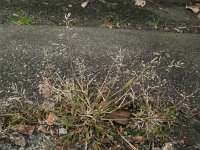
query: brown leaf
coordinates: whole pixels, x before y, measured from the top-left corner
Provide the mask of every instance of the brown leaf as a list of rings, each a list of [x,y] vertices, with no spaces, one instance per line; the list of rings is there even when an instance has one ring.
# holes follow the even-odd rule
[[[184,139],[183,139],[179,141],[179,144],[184,145],[185,143]]]
[[[89,0],[86,1],[81,4],[81,7],[84,8],[88,5],[89,1]]]
[[[24,136],[18,136],[20,137],[16,137],[15,140],[15,144],[19,146],[24,147],[26,146],[26,142]]]
[[[12,131],[13,130],[25,135],[32,135],[35,129],[35,126],[29,125],[16,125],[12,127]]]
[[[118,110],[117,110],[113,112],[110,114],[110,118],[114,120],[113,121],[119,124],[123,125],[127,125],[129,121],[131,118],[131,113],[129,111],[121,109],[120,109]]]
[[[18,17],[20,16],[16,13],[13,13],[13,16]]]
[[[137,136],[132,137],[132,140],[135,142],[140,143],[144,141],[144,137],[142,136],[137,135]]]
[[[52,136],[56,134],[58,134],[58,129],[56,127],[52,128],[50,127],[46,127],[45,125],[41,125],[38,127],[38,131],[39,131],[46,134],[51,134]]]
[[[200,12],[197,16],[197,17],[200,22]]]
[[[108,107],[108,103],[106,101],[102,101],[100,102],[100,106],[102,109],[106,109]]]
[[[109,23],[104,23],[99,26],[102,28],[108,28],[112,29],[113,28],[113,24],[108,22]]]
[[[186,9],[190,9],[192,12],[196,13],[200,12],[200,10],[199,6],[195,5],[193,6],[186,6]]]
[[[84,128],[80,128],[76,129],[77,130],[73,133],[77,134],[81,133],[83,129]]]
[[[164,147],[162,147],[162,150],[173,150],[174,148],[173,149],[173,144],[171,143],[165,143]]]
[[[124,129],[121,125],[118,129],[120,133],[123,133],[124,131]]]
[[[48,129],[44,126],[39,126],[38,131],[41,131],[42,133],[49,134],[51,133],[50,130],[46,130]]]
[[[53,124],[57,119],[58,121],[58,118],[55,113],[51,112],[50,112],[46,120],[45,121],[46,124],[49,125],[53,125]]]
[[[44,83],[43,84],[39,84],[38,86],[40,95],[41,94],[43,94],[44,98],[47,99],[51,98],[54,93],[54,92],[51,87],[52,86],[49,80],[44,78],[43,81],[44,79]]]

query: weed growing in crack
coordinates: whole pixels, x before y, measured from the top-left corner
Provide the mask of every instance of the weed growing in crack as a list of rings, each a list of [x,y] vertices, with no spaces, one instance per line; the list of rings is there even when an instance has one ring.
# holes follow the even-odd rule
[[[33,21],[34,17],[28,14],[27,12],[22,11],[18,14],[12,15],[13,16],[8,16],[8,20],[15,24],[20,25],[28,25],[33,23]]]
[[[121,50],[113,58],[114,62],[111,64],[107,74],[103,77],[99,74],[94,75],[88,74],[87,65],[84,60],[74,59],[74,70],[71,77],[61,77],[58,73],[49,71],[43,75],[43,81],[39,86],[39,91],[43,96],[43,103],[36,105],[29,104],[27,112],[24,108],[16,111],[13,109],[2,111],[0,120],[3,125],[2,132],[6,132],[14,126],[18,124],[34,125],[38,131],[58,137],[58,144],[65,148],[77,145],[82,148],[87,149],[127,148],[138,149],[145,145],[162,146],[162,143],[171,141],[170,134],[174,128],[178,125],[180,113],[180,110],[187,112],[176,105],[183,106],[183,103],[176,104],[169,96],[166,91],[165,86],[166,81],[161,79],[157,73],[161,59],[158,56],[149,63],[142,63],[140,71],[135,71],[129,79],[118,88],[115,87],[121,84],[122,67],[126,67],[123,63],[124,54]],[[165,69],[176,67],[180,67],[183,63],[173,61]],[[11,117],[7,117],[8,111]]]
[[[152,18],[152,24],[151,22],[152,29],[157,30],[163,26],[164,25],[162,21],[158,18],[155,18],[153,15]]]

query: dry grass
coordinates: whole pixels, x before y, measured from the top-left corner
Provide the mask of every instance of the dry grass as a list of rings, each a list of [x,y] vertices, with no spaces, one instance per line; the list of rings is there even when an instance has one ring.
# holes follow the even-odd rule
[[[1,107],[0,122],[1,127],[0,132],[6,134],[11,132],[12,127],[18,124],[35,125],[38,131],[58,137],[58,144],[64,149],[78,144],[83,149],[120,149],[125,148],[138,149],[142,147],[155,146],[162,146],[163,143],[171,141],[170,134],[179,122],[180,115],[184,117],[180,111],[182,107],[177,107],[174,100],[170,99],[165,89],[166,80],[161,80],[157,73],[161,59],[157,57],[149,63],[141,65],[141,70],[133,73],[130,79],[125,82],[120,88],[116,88],[117,85],[121,85],[120,75],[122,66],[124,68],[122,51],[120,51],[117,57],[113,58],[114,62],[110,67],[106,76],[101,81],[98,75],[89,76],[85,74],[86,68],[84,62],[77,59],[74,62],[74,66],[77,71],[75,75],[73,74],[71,78],[59,76],[56,72],[52,73],[50,70],[46,71],[43,77],[43,81],[39,86],[39,91],[44,97],[42,104],[34,104],[26,98],[24,91],[18,91],[16,86],[13,87],[17,93],[24,93],[17,96],[10,98],[4,108]],[[173,67],[181,67],[182,63],[173,61],[170,65],[165,67],[168,70]],[[118,73],[113,76],[113,70]]]

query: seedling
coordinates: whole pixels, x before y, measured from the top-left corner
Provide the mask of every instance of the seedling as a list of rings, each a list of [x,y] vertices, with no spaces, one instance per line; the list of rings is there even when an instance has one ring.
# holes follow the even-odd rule
[[[153,15],[152,25],[152,29],[157,30],[162,26],[161,23],[161,22],[159,18],[157,20]]]
[[[24,11],[22,11],[18,14],[15,14],[8,16],[8,20],[9,20],[13,23],[19,25],[28,25],[32,23],[34,18],[32,18],[34,17],[30,15]]]

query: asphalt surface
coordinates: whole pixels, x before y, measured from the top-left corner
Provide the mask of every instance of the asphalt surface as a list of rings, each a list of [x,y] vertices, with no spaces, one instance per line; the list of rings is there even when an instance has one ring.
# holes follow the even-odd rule
[[[123,51],[126,68],[137,70],[142,62],[149,62],[154,58],[157,53],[168,63],[173,62],[183,62],[184,66],[168,74],[160,73],[163,79],[167,79],[170,92],[177,91],[183,92],[187,95],[189,95],[200,87],[200,35],[196,34],[168,33],[142,31],[105,29],[95,28],[73,28],[67,29],[66,27],[54,26],[0,26],[0,100],[13,94],[11,88],[13,84],[16,84],[19,89],[25,89],[29,96],[38,100],[38,85],[42,80],[42,75],[48,64],[54,64],[57,72],[64,75],[70,70],[71,59],[79,58],[80,60],[84,60],[87,69],[91,71],[99,70],[103,75],[106,71],[106,69],[113,61],[113,59],[120,50]],[[200,136],[200,122],[196,120],[189,129],[185,129],[188,141],[188,146],[186,149],[200,148],[199,142]],[[200,105],[199,100],[200,96],[200,92],[197,91],[191,99],[191,104],[194,109],[200,110]]]

